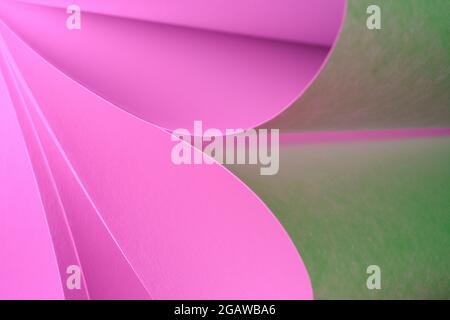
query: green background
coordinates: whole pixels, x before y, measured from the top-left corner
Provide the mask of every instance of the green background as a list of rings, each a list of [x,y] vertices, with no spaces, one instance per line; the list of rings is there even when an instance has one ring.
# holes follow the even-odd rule
[[[450,299],[450,137],[406,139],[392,141],[369,141],[282,145],[280,151],[280,172],[274,176],[260,176],[258,168],[247,166],[230,166],[231,170],[254,190],[271,209],[286,229],[299,250],[310,275],[316,299],[416,299]],[[338,44],[327,66],[309,90],[289,109],[265,126],[279,128],[285,132],[349,130],[362,130],[423,127],[450,127],[450,0],[388,0],[382,1],[350,0],[346,22]],[[366,9],[369,4],[379,4],[382,10],[382,30],[372,32],[366,28]],[[366,286],[366,267],[373,264],[381,266],[381,290],[368,290]]]
[[[280,128],[290,131],[307,130],[311,131],[320,130],[380,129],[414,127],[450,127],[450,0],[350,0],[344,27],[336,47],[326,67],[306,93],[291,107],[268,124],[269,127]],[[368,30],[366,26],[367,17],[366,10],[370,4],[380,5],[381,10],[382,30]]]

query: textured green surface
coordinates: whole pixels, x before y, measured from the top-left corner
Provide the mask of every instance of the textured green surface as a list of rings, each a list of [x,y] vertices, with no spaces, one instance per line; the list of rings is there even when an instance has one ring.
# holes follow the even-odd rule
[[[283,146],[281,150],[280,173],[275,176],[261,176],[250,166],[232,167],[233,171],[257,193],[272,210],[286,229],[301,253],[312,280],[316,299],[343,298],[380,298],[450,298],[450,137],[386,142],[330,144]],[[382,273],[382,289],[370,291],[366,287],[366,267],[371,264],[380,265]]]
[[[280,153],[280,173],[274,177],[260,176],[257,169],[247,166],[232,166],[232,170],[257,193],[281,221],[301,253],[311,277],[316,299],[341,298],[375,298],[386,299],[441,298],[450,299],[450,137],[382,142],[369,142],[282,146]],[[339,43],[327,66],[308,91],[288,110],[267,125],[287,131],[348,130],[386,129],[414,127],[450,127],[450,0],[350,0],[347,18]],[[366,27],[366,9],[369,4],[379,4],[382,10],[382,31],[369,31]],[[366,288],[366,267],[371,264],[380,265],[382,273],[382,290],[372,292]]]
[[[350,0],[346,22],[337,46],[326,67],[308,91],[288,110],[270,122],[269,126],[291,131],[370,129],[416,127],[450,127],[450,0]],[[382,30],[371,31],[366,28],[366,10],[369,4],[378,4],[382,11]]]

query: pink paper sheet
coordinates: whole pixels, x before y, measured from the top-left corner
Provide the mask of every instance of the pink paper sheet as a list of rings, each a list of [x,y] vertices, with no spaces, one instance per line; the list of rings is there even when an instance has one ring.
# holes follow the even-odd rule
[[[307,271],[297,250],[282,227],[270,211],[253,192],[221,165],[175,166],[170,158],[173,142],[165,129],[191,128],[193,120],[201,119],[206,126],[221,128],[250,128],[270,119],[285,108],[307,88],[325,62],[342,23],[345,1],[326,2],[290,1],[290,10],[274,1],[242,1],[237,5],[222,1],[191,1],[187,11],[184,1],[175,1],[168,7],[161,1],[146,1],[92,1],[78,1],[84,10],[82,31],[70,32],[65,28],[65,1],[27,1],[60,6],[53,8],[5,1],[0,4],[1,112],[2,117],[0,207],[0,240],[7,245],[0,246],[0,295],[9,298],[129,299],[312,299],[313,293]],[[66,269],[71,263],[82,266],[82,290],[70,290],[65,286]],[[28,272],[31,264],[40,277]],[[20,248],[18,253],[12,253],[14,247]]]

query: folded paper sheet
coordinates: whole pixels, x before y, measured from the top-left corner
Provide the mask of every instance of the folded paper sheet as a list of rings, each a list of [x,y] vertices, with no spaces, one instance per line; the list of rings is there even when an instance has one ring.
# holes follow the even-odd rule
[[[274,1],[263,1],[275,14],[270,19],[279,26],[278,32],[264,36],[267,26],[261,21],[267,14],[265,6],[255,6],[254,12],[248,8],[255,1],[243,1],[231,10],[229,1],[216,1],[210,4],[203,0],[191,2],[210,9],[218,20],[211,25],[207,15],[189,17],[180,3],[191,3],[179,0],[163,11],[171,17],[161,18],[156,7],[162,7],[162,1],[134,1],[125,5],[123,1],[113,1],[107,6],[98,1],[81,1],[80,5],[83,10],[81,30],[71,33],[61,22],[68,18],[64,9],[7,2],[0,6],[0,16],[28,43],[46,59],[72,78],[104,98],[140,118],[167,129],[186,128],[191,126],[194,120],[202,120],[206,127],[220,128],[251,128],[271,119],[291,104],[304,91],[320,70],[328,55],[339,30],[344,13],[344,1],[332,1],[333,5],[320,1],[294,1],[287,14],[285,5]],[[242,22],[231,28],[228,24],[243,15],[250,21],[261,22],[251,28]],[[225,32],[217,32],[214,25],[223,20]],[[162,22],[178,18],[181,26]],[[286,34],[298,31],[297,39]],[[113,16],[123,11],[125,16]],[[250,30],[242,30],[246,25]],[[192,12],[197,12],[193,6]]]
[[[5,1],[0,5],[1,99],[1,143],[0,256],[0,296],[8,298],[30,298],[103,299],[107,298],[170,299],[218,298],[310,299],[313,295],[309,277],[298,252],[285,231],[270,211],[245,184],[220,165],[176,166],[170,160],[171,141],[166,129],[190,125],[194,119],[203,119],[208,125],[218,127],[251,127],[270,119],[281,111],[309,85],[325,61],[341,25],[345,2],[336,0],[337,5],[326,6],[322,0],[311,6],[298,0],[298,15],[310,14],[309,26],[297,35],[291,29],[298,16],[286,12],[274,1],[263,1],[275,16],[269,20],[279,26],[272,33],[259,23],[267,7],[259,6],[249,26],[239,17],[234,25],[225,13],[211,24],[206,16],[193,14],[163,16],[162,1],[133,1],[122,7],[123,2],[81,1],[89,12],[83,15],[83,29],[72,33],[65,28],[65,9]],[[83,283],[81,290],[69,290],[66,285],[68,265],[81,265]],[[202,1],[191,1],[193,6],[204,6],[217,15],[225,2],[216,0],[209,7]],[[252,1],[243,1],[236,9],[238,13],[250,14]],[[332,22],[317,25],[314,14]],[[117,17],[124,7],[124,17]]]

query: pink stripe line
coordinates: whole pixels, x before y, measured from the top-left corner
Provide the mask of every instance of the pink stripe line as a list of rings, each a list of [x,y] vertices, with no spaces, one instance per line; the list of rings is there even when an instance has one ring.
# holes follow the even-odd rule
[[[352,131],[338,131],[316,132],[281,133],[280,140],[281,144],[295,144],[322,143],[345,142],[372,141],[385,141],[405,139],[424,138],[435,137],[450,136],[450,128],[412,128],[408,129],[384,130]]]

